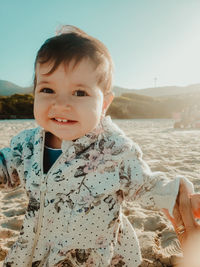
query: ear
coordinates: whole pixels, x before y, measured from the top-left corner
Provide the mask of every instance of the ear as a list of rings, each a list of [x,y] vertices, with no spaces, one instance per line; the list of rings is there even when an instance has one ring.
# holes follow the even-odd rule
[[[104,95],[104,99],[102,112],[105,114],[108,108],[112,102],[114,97],[114,93],[112,92],[108,92],[108,93]]]

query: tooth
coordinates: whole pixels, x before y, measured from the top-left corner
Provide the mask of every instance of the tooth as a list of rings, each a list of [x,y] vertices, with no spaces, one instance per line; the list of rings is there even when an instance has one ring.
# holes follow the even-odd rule
[[[65,119],[55,118],[58,122],[66,122],[69,121]]]

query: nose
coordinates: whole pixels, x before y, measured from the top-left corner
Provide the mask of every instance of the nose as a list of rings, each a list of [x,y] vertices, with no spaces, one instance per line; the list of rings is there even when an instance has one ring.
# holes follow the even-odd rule
[[[70,97],[65,97],[67,96],[59,95],[61,96],[56,96],[53,101],[53,106],[57,108],[67,110],[71,110],[72,106],[72,103]]]

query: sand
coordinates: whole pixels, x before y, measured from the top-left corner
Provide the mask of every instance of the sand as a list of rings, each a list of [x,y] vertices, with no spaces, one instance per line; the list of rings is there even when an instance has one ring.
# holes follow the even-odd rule
[[[196,191],[200,191],[200,183],[199,179],[200,169],[200,151],[199,146],[200,134],[200,130],[178,130],[173,129],[173,120],[115,120],[116,123],[125,131],[127,135],[140,145],[144,155],[143,158],[149,165],[153,171],[164,171],[171,180],[177,175],[183,175],[194,183]],[[128,216],[130,221],[134,226],[138,235],[142,250],[143,259],[142,267],[149,266],[153,266],[157,267],[164,266],[173,266],[174,262],[181,256],[181,253],[177,239],[170,222],[165,217],[160,211],[147,210],[138,205],[134,204],[126,208],[125,212]],[[0,191],[0,266],[2,266],[2,262],[7,252],[17,238],[23,219],[25,210],[27,205],[27,197],[21,188],[7,192]],[[23,129],[27,128],[31,128],[35,126],[34,121],[28,120],[18,120],[14,121],[0,121],[0,149],[9,145],[9,141],[11,137]]]

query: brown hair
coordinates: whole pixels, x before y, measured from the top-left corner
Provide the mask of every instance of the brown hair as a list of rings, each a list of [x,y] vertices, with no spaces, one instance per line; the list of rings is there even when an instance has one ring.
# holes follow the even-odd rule
[[[101,85],[104,92],[110,91],[112,86],[113,66],[112,59],[107,48],[106,48],[104,44],[95,38],[87,34],[78,28],[70,25],[65,25],[60,28],[57,32],[56,36],[46,40],[37,53],[34,66],[35,73],[34,74],[34,91],[36,86],[37,81],[36,72],[36,67],[38,63],[43,64],[49,62],[53,63],[51,70],[46,75],[53,73],[61,63],[68,64],[73,60],[75,61],[74,66],[79,63],[82,59],[89,58],[94,64],[96,69],[98,69],[98,85]]]

